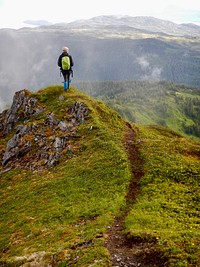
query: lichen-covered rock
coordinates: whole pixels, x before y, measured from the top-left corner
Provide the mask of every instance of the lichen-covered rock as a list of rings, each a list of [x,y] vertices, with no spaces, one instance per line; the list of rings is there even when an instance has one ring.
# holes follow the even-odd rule
[[[5,111],[0,114],[0,130],[3,137],[14,132],[12,136],[8,141],[2,153],[2,168],[7,168],[11,169],[16,167],[29,169],[34,171],[52,167],[58,164],[61,157],[66,153],[72,154],[74,150],[69,140],[75,136],[78,130],[78,126],[83,123],[84,123],[88,115],[88,109],[86,105],[77,101],[69,108],[65,117],[67,120],[59,120],[53,112],[46,111],[44,107],[41,107],[40,103],[25,90],[21,90],[15,94],[11,108]],[[41,119],[36,115],[42,114]]]

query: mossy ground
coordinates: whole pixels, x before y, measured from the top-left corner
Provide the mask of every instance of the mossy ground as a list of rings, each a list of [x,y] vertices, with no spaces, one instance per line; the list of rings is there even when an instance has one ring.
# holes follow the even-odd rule
[[[145,238],[154,238],[157,242],[157,248],[162,250],[164,256],[167,256],[169,266],[197,266],[200,259],[199,244],[200,239],[198,210],[199,196],[199,190],[200,166],[199,162],[200,150],[200,145],[182,137],[174,132],[170,131],[158,126],[154,126],[145,127],[139,126],[142,143],[140,152],[144,162],[144,175],[140,182],[140,194],[126,220],[126,230],[132,236],[137,236]]]

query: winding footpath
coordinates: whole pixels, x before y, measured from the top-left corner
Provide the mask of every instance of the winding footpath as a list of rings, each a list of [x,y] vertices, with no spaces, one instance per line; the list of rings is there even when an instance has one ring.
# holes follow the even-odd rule
[[[120,217],[116,217],[112,226],[107,230],[106,246],[111,255],[112,261],[112,266],[119,267],[159,267],[163,266],[163,263],[160,259],[160,255],[152,248],[154,247],[152,243],[143,240],[139,238],[128,238],[126,234],[123,233],[124,228],[124,221],[131,208],[133,204],[136,200],[136,197],[139,193],[139,187],[138,183],[144,174],[143,169],[143,161],[140,156],[140,150],[141,140],[136,140],[136,133],[133,129],[129,123],[128,125],[129,128],[125,135],[125,147],[128,154],[129,161],[131,166],[132,178],[130,183],[128,192],[126,198],[126,207],[124,211]]]

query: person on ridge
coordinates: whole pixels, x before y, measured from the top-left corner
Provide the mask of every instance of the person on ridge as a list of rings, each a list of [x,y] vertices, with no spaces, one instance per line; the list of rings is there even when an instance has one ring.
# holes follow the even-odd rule
[[[60,55],[58,59],[58,63],[57,63],[60,68],[62,74],[64,79],[64,89],[66,92],[69,87],[70,79],[70,75],[73,74],[72,68],[74,64],[73,60],[71,55],[69,55],[69,48],[67,47],[63,47],[63,51],[61,55]]]

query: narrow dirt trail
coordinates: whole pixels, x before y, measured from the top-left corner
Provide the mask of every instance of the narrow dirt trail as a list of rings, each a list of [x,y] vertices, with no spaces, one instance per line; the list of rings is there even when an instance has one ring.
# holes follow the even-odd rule
[[[131,266],[136,267],[159,267],[163,266],[163,262],[160,260],[160,256],[158,252],[154,250],[154,243],[152,242],[145,241],[139,238],[131,239],[126,236],[123,232],[124,228],[124,221],[133,204],[136,200],[136,197],[139,193],[139,187],[138,183],[144,174],[143,169],[143,161],[140,156],[140,152],[139,152],[141,140],[137,140],[135,131],[132,128],[128,123],[129,129],[125,136],[125,145],[130,163],[131,167],[132,177],[129,188],[126,198],[126,208],[122,215],[116,218],[112,226],[107,230],[106,246],[110,253],[112,260],[113,266],[118,267],[127,267]]]

